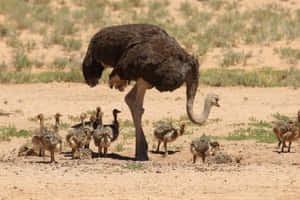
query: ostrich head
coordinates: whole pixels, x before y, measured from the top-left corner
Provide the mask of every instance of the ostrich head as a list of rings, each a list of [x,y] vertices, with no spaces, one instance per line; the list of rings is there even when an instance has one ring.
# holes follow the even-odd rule
[[[55,116],[57,118],[61,117],[63,115],[60,113],[56,113]]]
[[[207,105],[220,107],[219,103],[219,99],[218,95],[211,93],[207,95],[205,102]]]
[[[90,116],[90,120],[93,124],[96,120],[96,117],[93,115]]]
[[[96,112],[99,113],[101,112],[101,107],[99,106],[97,107],[96,108]]]
[[[180,135],[183,135],[186,125],[186,122],[181,122],[180,125]]]
[[[83,112],[83,113],[80,114],[80,119],[83,120],[87,118],[87,114]]]
[[[213,148],[219,149],[220,148],[220,144],[216,141],[210,141],[210,146]]]
[[[112,139],[109,131],[107,130],[105,130],[103,134],[105,139],[107,140],[107,141]]]
[[[43,120],[44,119],[44,115],[41,113],[37,115],[37,119],[39,120]]]
[[[220,144],[216,141],[210,141],[209,143],[212,149],[212,154],[213,156],[217,153],[216,152],[220,150]]]
[[[54,116],[54,117],[58,122],[59,120],[59,118],[63,116],[62,115],[61,113],[56,113]]]
[[[118,115],[116,114],[121,113],[121,111],[117,109],[113,109],[113,115]]]

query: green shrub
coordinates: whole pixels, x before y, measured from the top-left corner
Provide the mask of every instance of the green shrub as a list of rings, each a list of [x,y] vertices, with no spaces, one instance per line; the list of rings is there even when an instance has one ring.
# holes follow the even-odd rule
[[[245,53],[244,51],[238,52],[233,51],[232,49],[228,49],[223,55],[223,59],[221,63],[222,68],[223,67],[227,67],[233,65],[241,64],[245,65],[247,64],[247,60],[252,57],[252,53],[251,52]]]
[[[0,141],[10,141],[10,138],[13,137],[30,137],[31,135],[31,134],[28,130],[20,129],[22,130],[17,130],[14,125],[10,125],[7,127],[3,127],[5,126],[0,127]]]
[[[57,68],[63,69],[68,65],[69,61],[69,59],[64,57],[57,57],[59,58],[54,58],[56,59],[52,62],[52,66],[56,67]]]
[[[289,47],[285,48],[275,48],[274,51],[276,54],[279,54],[281,59],[287,60],[288,63],[293,64],[297,64],[300,59],[300,50],[298,49],[296,49]]]
[[[14,59],[13,61],[17,71],[21,71],[31,66],[31,62],[28,57],[26,53],[22,50],[18,50],[15,54]]]
[[[74,51],[80,50],[80,49],[82,45],[80,40],[78,40],[71,38],[72,39],[68,39],[64,40],[63,44],[62,44],[65,49],[69,52],[73,51],[76,50]]]

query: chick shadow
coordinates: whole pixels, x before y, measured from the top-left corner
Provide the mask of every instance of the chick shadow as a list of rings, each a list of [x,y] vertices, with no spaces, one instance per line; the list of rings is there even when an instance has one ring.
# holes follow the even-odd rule
[[[44,161],[30,161],[27,163],[36,164],[47,164],[45,165],[54,164],[58,164],[58,161],[52,162],[48,160],[47,161],[43,160]]]
[[[155,149],[155,151],[153,150],[149,151],[153,154],[157,154],[164,155],[165,152],[163,151],[159,151],[158,153]],[[168,155],[170,155],[180,152],[179,150],[174,150],[176,151],[170,150],[168,150]]]
[[[66,152],[60,152],[60,154],[61,154],[65,157],[72,157],[72,152],[70,151]]]
[[[286,151],[282,152],[281,150],[274,150],[273,152],[280,154],[284,154],[293,153],[297,153],[295,152],[289,151],[291,152]]]
[[[98,152],[93,152],[92,157],[93,158],[105,158],[103,159],[108,158],[114,159],[116,160],[135,161],[135,158],[130,157],[121,155],[120,154],[112,153],[107,153],[104,157],[104,155],[99,156]]]

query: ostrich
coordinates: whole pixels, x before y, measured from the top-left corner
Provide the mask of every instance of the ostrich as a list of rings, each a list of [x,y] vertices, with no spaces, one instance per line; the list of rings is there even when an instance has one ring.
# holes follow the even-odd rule
[[[289,132],[289,134],[291,134],[290,131],[291,132],[294,126],[300,127],[300,110],[298,110],[297,115],[297,121],[287,120],[279,120],[272,122],[275,124],[273,128],[273,132],[276,137],[277,137],[278,141],[278,147],[279,149],[282,143],[283,147],[286,147],[285,141],[284,143],[282,139],[284,137],[282,136]]]
[[[85,127],[85,121],[83,121],[87,118],[87,114],[85,113],[81,113],[80,117],[82,126],[80,128],[76,129],[72,129],[66,136],[66,140],[69,145],[72,149],[72,157],[74,160],[74,153],[80,149],[81,148],[89,148],[89,144],[91,139],[91,130]],[[89,119],[93,120],[94,116]],[[93,124],[93,121],[92,122]]]
[[[38,117],[41,121],[40,134],[32,137],[32,142],[34,145],[38,145],[41,149],[50,151],[51,155],[51,159],[50,161],[51,163],[56,162],[54,157],[54,153],[57,152],[61,152],[62,150],[62,138],[56,131],[58,131],[59,121],[60,114],[56,114],[55,117],[56,121],[55,125],[55,131],[52,131],[45,128],[44,127],[43,121],[44,119],[43,114],[39,114]]]
[[[113,116],[114,120],[113,120],[112,124],[105,124],[102,126],[108,130],[106,131],[109,131],[112,136],[111,142],[113,142],[118,139],[119,133],[119,123],[117,117],[118,113],[121,113],[121,111],[117,109],[113,109]]]
[[[160,123],[155,125],[156,127],[154,130],[154,137],[158,140],[158,144],[156,152],[159,152],[159,148],[161,143],[163,142],[165,150],[164,155],[166,157],[168,155],[167,144],[168,143],[175,141],[178,137],[183,135],[185,128],[186,124],[185,122],[181,122],[180,126],[178,129],[174,128],[171,124],[165,123]]]
[[[144,111],[143,104],[146,90],[154,87],[161,92],[174,90],[186,83],[187,88],[186,93],[187,99],[186,108],[189,119],[194,123],[201,125],[206,121],[209,113],[204,113],[199,117],[195,116],[193,110],[194,99],[197,91],[199,79],[199,67],[198,60],[186,52],[177,42],[177,41],[166,32],[157,26],[148,24],[130,24],[107,27],[101,30],[92,37],[82,64],[82,69],[85,80],[88,85],[92,87],[96,86],[104,68],[111,67],[114,69],[109,76],[109,83],[110,87],[123,91],[129,81],[133,80],[136,82],[134,86],[125,97],[125,101],[129,107],[134,122],[136,134],[136,147],[135,156],[136,160],[148,160],[148,147],[141,124]],[[215,102],[218,104],[218,96],[214,95]]]
[[[210,141],[210,139],[204,138],[196,138],[194,139],[193,139],[190,146],[190,150],[193,156],[193,163],[195,163],[197,158],[197,157],[201,157],[203,163],[205,162],[205,158],[211,155],[213,155],[213,157],[220,148],[220,146],[218,142],[216,141]],[[211,147],[211,152],[210,150]]]

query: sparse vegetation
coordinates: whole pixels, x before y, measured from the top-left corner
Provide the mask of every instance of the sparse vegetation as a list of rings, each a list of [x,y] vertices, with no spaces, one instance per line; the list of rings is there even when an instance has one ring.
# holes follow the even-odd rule
[[[133,131],[127,131],[129,132],[124,132],[122,133],[123,137],[125,140],[129,138],[134,138],[135,136],[135,132]]]
[[[26,53],[23,51],[19,50],[15,53],[14,60],[14,64],[16,68],[17,71],[23,71],[25,69],[29,68],[31,66],[31,62],[28,57]]]
[[[218,10],[222,8],[226,2],[223,0],[207,0],[207,2],[206,2],[209,7],[215,10]]]
[[[80,70],[71,69],[69,72],[63,72],[59,71],[53,72],[44,72],[36,74],[32,74],[25,72],[13,72],[1,73],[0,76],[0,83],[15,83],[19,84],[28,83],[36,83],[43,82],[41,83],[58,82],[83,82],[83,77]]]
[[[129,120],[125,119],[127,120],[122,121],[124,120],[119,120],[120,126],[125,128],[128,127],[134,127],[134,124],[132,120]]]
[[[20,129],[22,130],[17,130],[14,125],[10,125],[7,127],[0,127],[0,141],[10,141],[10,138],[13,137],[27,137],[31,136],[30,132],[28,130]]]
[[[139,163],[131,163],[133,164],[122,165],[122,168],[127,169],[133,170],[142,169],[143,167],[143,165]]]
[[[234,133],[228,133],[230,134],[223,139],[230,140],[256,140],[257,142],[272,143],[273,143],[278,141],[276,137],[271,130],[266,130],[263,128],[252,128],[250,127],[245,129],[243,128],[237,129],[232,132]]]
[[[82,45],[80,40],[78,40],[71,38],[72,39],[67,39],[62,43],[64,44],[62,44],[65,49],[69,52],[73,51],[77,51],[80,50],[80,49]]]
[[[67,65],[69,61],[68,58],[62,57],[58,57],[57,59],[56,57],[52,64],[52,66],[53,66],[60,69],[64,69]]]
[[[209,138],[215,140],[221,139],[222,140],[254,140],[258,142],[269,143],[274,143],[278,141],[276,137],[273,133],[271,129],[272,125],[271,123],[263,121],[254,121],[256,122],[251,122],[247,124],[243,123],[239,124],[234,124],[233,126],[238,128],[231,132],[226,136],[217,136],[207,135],[203,134],[202,137]]]
[[[252,71],[248,71],[241,69],[226,70],[224,69],[213,69],[207,70],[202,72],[200,80],[200,84],[215,86],[238,86],[238,85],[254,87],[281,87],[288,86],[299,87],[300,85],[299,79],[300,75],[300,71],[296,69],[292,68],[288,70],[273,70],[270,68],[263,68],[258,70]]]
[[[124,151],[124,144],[122,143],[118,143],[115,147],[115,151],[117,152],[121,152]]]
[[[273,117],[278,120],[288,120],[291,118],[285,115],[283,115],[277,112],[278,113],[272,114],[272,118]]]
[[[285,60],[290,64],[297,64],[299,62],[300,58],[300,50],[298,49],[296,49],[289,47],[285,48],[275,48],[274,51],[275,53],[280,55],[280,58]]]
[[[251,57],[252,57],[252,53],[251,52],[245,53],[244,51],[238,52],[236,50],[236,52],[231,49],[229,49],[223,54],[223,58],[221,62],[221,66],[223,67],[227,67],[233,65],[241,64],[245,65],[247,64],[247,60]]]

